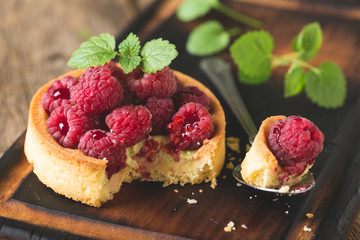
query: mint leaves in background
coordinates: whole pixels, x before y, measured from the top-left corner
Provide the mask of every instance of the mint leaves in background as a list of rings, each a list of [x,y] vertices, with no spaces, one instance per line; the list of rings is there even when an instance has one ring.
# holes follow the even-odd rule
[[[231,55],[239,69],[239,80],[244,83],[251,84],[257,84],[266,82],[271,77],[271,70],[280,66],[290,66],[285,76],[284,93],[284,97],[292,97],[304,91],[311,101],[324,108],[336,108],[343,105],[346,97],[346,81],[343,73],[339,66],[331,62],[326,62],[317,67],[311,65],[307,61],[316,56],[322,44],[322,32],[319,23],[312,23],[305,26],[293,41],[292,46],[293,52],[281,56],[277,56],[272,53],[274,46],[272,35],[264,31],[254,31],[241,35],[230,47],[230,51]]]
[[[175,46],[168,41],[161,38],[152,40],[146,43],[142,49],[140,43],[139,39],[135,34],[130,33],[127,38],[118,45],[119,52],[115,52],[115,37],[109,34],[102,34],[92,37],[87,41],[81,44],[80,48],[75,51],[68,62],[68,66],[79,69],[86,68],[93,66],[103,65],[112,60],[115,56],[119,56],[119,61],[126,74],[140,65],[143,71],[149,73],[153,73],[166,67],[177,57],[178,53]]]

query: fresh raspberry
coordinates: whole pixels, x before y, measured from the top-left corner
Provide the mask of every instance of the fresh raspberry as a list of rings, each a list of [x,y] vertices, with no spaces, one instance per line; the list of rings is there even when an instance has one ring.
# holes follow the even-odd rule
[[[80,139],[78,147],[85,155],[96,158],[100,159],[104,159],[105,157],[108,162],[106,169],[107,175],[110,180],[112,175],[118,172],[126,166],[126,161],[127,157],[125,147],[123,142],[121,138],[117,135],[112,133],[97,129],[87,131]]]
[[[174,116],[173,115],[172,121],[167,127],[170,133],[169,135],[172,145],[178,150],[187,149],[195,149],[199,148],[202,144],[204,140],[210,138],[213,132],[214,128],[212,122],[212,118],[207,109],[203,105],[196,103],[191,102],[182,106]]]
[[[71,88],[71,98],[75,104],[79,105],[85,112],[97,114],[112,110],[121,103],[123,96],[123,91],[120,83],[115,79],[117,78],[111,76],[111,71],[106,67],[100,66],[88,68],[80,78],[79,83],[75,86]]]
[[[166,129],[167,125],[171,122],[172,116],[174,115],[175,111],[174,103],[170,97],[163,98],[155,97],[151,97],[147,99],[147,101],[145,107],[148,109],[152,116],[152,133],[155,134],[162,134],[166,133]]]
[[[114,61],[111,61],[107,63],[103,66],[109,68],[111,72],[111,75],[115,77],[120,83],[124,82],[126,75],[124,71],[119,67],[118,66]]]
[[[296,116],[290,116],[286,118],[278,120],[272,127],[268,139],[269,148],[277,159],[279,163],[289,175],[297,175],[302,173],[306,169],[307,165],[314,163],[315,159],[322,150],[324,138],[323,133],[308,119]]]
[[[172,70],[167,67],[155,73],[144,73],[142,77],[138,79],[130,79],[127,83],[130,91],[134,92],[139,99],[145,99],[152,96],[159,97],[170,97],[176,92],[177,88],[177,80]]]
[[[115,109],[106,117],[105,121],[111,131],[119,135],[124,139],[126,147],[131,146],[143,139],[147,135],[151,132],[151,115],[147,108],[140,106],[135,106],[131,105],[129,106],[125,106]]]
[[[72,106],[68,104],[69,105],[60,106],[54,109],[50,115],[46,122],[49,132],[54,138],[58,143],[64,147],[71,148],[76,148],[79,140],[82,135],[87,131],[93,128],[95,125],[91,117],[90,117],[76,105]]]
[[[42,104],[44,109],[50,113],[57,107],[61,105],[69,104],[70,102],[70,88],[77,84],[78,82],[78,78],[73,77],[69,75],[64,77],[60,79],[53,82],[42,97]]]
[[[173,97],[175,104],[178,108],[185,104],[189,102],[193,102],[202,104],[204,107],[209,108],[210,102],[210,100],[208,96],[202,91],[196,87],[194,86],[187,86],[189,87],[184,87],[178,90],[174,96]]]

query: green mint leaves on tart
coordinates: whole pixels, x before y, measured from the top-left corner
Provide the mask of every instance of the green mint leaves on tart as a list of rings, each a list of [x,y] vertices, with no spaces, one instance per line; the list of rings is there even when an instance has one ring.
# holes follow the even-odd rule
[[[267,31],[254,31],[241,35],[230,47],[230,53],[239,70],[238,76],[240,81],[247,84],[258,84],[266,82],[270,78],[272,69],[283,66],[290,66],[285,76],[284,85],[284,97],[288,98],[299,94],[304,91],[309,99],[314,103],[321,107],[328,108],[335,108],[343,106],[346,96],[346,79],[341,69],[337,64],[330,62],[326,62],[316,67],[307,62],[309,60],[315,57],[321,47],[323,38],[320,24],[315,22],[305,26],[292,42],[292,46],[293,52],[279,56],[273,55],[274,45],[272,36]]]
[[[103,65],[108,62],[116,56],[116,52],[114,51],[115,47],[115,38],[109,34],[101,34],[98,36],[91,37],[88,41],[84,42],[80,45],[80,48],[75,51],[72,56],[68,62],[68,66],[81,69],[83,68],[87,68],[94,65],[95,62],[97,66],[98,65]]]
[[[143,71],[149,73],[153,73],[166,67],[177,57],[178,53],[176,49],[176,46],[161,38],[147,42],[142,49],[139,39],[135,34],[130,33],[126,39],[121,42],[118,46],[119,52],[115,51],[115,45],[116,45],[114,36],[107,34],[102,34],[92,37],[87,41],[81,44],[80,48],[75,51],[68,62],[68,66],[79,69],[86,68],[93,66],[103,65],[112,60],[115,56],[119,56],[119,62],[124,71],[128,73],[140,65]]]

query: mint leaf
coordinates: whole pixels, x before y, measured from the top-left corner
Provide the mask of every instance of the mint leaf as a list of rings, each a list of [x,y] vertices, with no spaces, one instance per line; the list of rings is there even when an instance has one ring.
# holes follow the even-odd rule
[[[120,43],[118,47],[120,55],[119,64],[120,62],[121,66],[126,73],[128,73],[133,69],[134,69],[140,64],[141,58],[139,55],[140,49],[141,47],[139,39],[135,34],[131,33],[130,33],[127,38]]]
[[[67,65],[71,67],[80,69],[85,68],[92,66],[103,65],[108,62],[115,57],[116,53],[114,50],[115,48],[115,39],[112,35],[108,34],[99,34],[101,35],[92,37],[87,41],[81,44],[79,49],[76,50],[68,62]]]
[[[268,32],[262,31],[252,31],[244,34],[235,41],[230,47],[230,51],[231,55],[238,67],[240,72],[240,79],[244,82],[252,84],[258,84],[267,81],[270,76],[271,70],[271,54],[273,50],[274,46],[273,38]]]
[[[213,7],[219,3],[219,1],[217,0],[186,0],[178,7],[177,11],[177,15],[180,20],[187,22],[187,21],[191,21],[208,13]]]
[[[215,20],[211,20],[204,23],[200,25],[192,31],[188,38],[186,45],[186,49],[190,54],[198,56],[205,56],[214,54],[223,50],[228,46],[230,39],[229,34],[224,30],[223,25],[219,22]]]
[[[292,46],[293,50],[299,54],[299,58],[305,60],[309,60],[315,56],[320,48],[322,44],[322,39],[323,39],[321,27],[320,27],[319,23],[315,22],[304,26],[302,30],[298,35],[293,41]]]
[[[252,75],[252,76],[245,73],[240,69],[239,68],[238,75],[239,81],[248,84],[260,84],[266,82],[269,78],[271,74],[271,72],[263,72],[261,76],[261,74],[257,75]]]
[[[123,57],[129,57],[138,56],[141,48],[139,39],[135,34],[131,33],[130,33],[125,40],[124,40],[118,45],[119,52],[122,56]]]
[[[326,62],[322,64],[316,69],[310,71],[306,74],[305,83],[305,91],[310,99],[315,103],[322,107],[329,108],[334,108],[342,106],[344,103],[346,96],[347,89],[346,88],[346,81],[343,73],[339,66],[334,63],[330,62]]]
[[[285,81],[284,94],[285,98],[294,96],[298,94],[303,90],[305,83],[305,76],[306,74],[304,70],[299,66],[297,62],[294,62],[289,69],[285,76]]]
[[[142,59],[141,63],[141,67],[143,71],[149,73],[153,73],[164,68],[164,67],[169,65],[174,58],[178,55],[175,44],[170,44],[169,41],[159,38],[146,43],[141,51]]]

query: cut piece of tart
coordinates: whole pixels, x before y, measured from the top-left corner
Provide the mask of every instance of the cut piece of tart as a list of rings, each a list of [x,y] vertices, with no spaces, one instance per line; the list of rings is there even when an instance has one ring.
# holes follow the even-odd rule
[[[252,185],[265,188],[279,189],[283,187],[296,185],[313,165],[316,157],[323,148],[323,135],[319,129],[308,120],[304,118],[294,116],[286,117],[281,115],[279,116],[271,116],[263,121],[255,138],[253,144],[247,153],[244,160],[241,165],[241,174],[244,181]]]
[[[78,78],[83,74],[85,70],[74,70],[51,81],[39,89],[34,96],[30,105],[28,125],[25,142],[25,153],[28,160],[34,167],[33,171],[42,182],[56,192],[74,200],[93,206],[98,207],[103,203],[113,198],[114,194],[118,192],[123,182],[130,182],[136,179],[151,181],[162,181],[165,185],[177,183],[183,184],[192,183],[210,182],[213,188],[216,184],[216,178],[219,174],[223,166],[225,157],[225,118],[223,110],[218,100],[205,86],[187,75],[174,71],[180,86],[195,86],[207,94],[210,100],[211,113],[214,131],[210,139],[204,140],[201,147],[195,150],[184,150],[174,153],[166,146],[169,141],[168,136],[147,136],[140,142],[126,149],[127,157],[125,167],[118,172],[113,174],[109,179],[106,170],[108,161],[87,156],[77,149],[65,148],[58,143],[49,132],[46,124],[49,114],[43,109],[41,100],[43,95],[54,81],[60,79],[64,76],[72,76]],[[154,142],[157,148],[146,148],[148,141]]]

